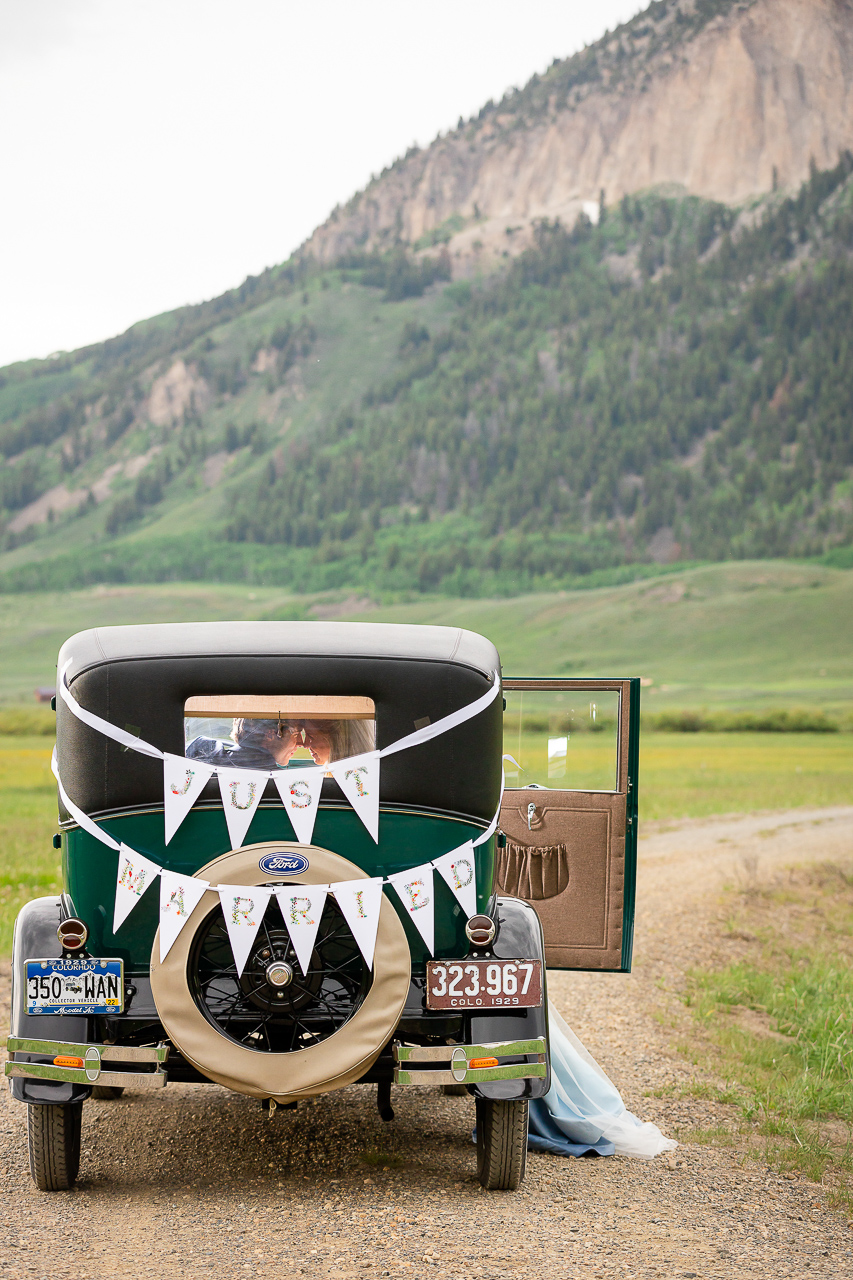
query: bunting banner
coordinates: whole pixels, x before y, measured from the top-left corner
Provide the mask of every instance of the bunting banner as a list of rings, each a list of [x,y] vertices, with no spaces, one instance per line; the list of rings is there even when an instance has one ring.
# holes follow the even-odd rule
[[[196,877],[179,874],[160,868],[160,904],[159,921],[160,943],[160,962],[163,962],[186,922],[203,895],[210,887],[208,882]]]
[[[329,769],[349,802],[364,824],[375,843],[378,843],[380,756],[378,750],[328,764]]]
[[[314,945],[330,886],[311,884],[275,888],[274,892],[278,903],[303,975],[307,976]]]
[[[115,898],[113,928],[114,935],[142,896],[160,873],[159,865],[122,843],[119,852]]]
[[[376,938],[383,895],[383,877],[372,877],[337,883],[329,886],[369,968],[373,965]]]
[[[242,976],[244,968],[273,891],[272,887],[258,886],[240,886],[220,884],[217,888],[238,976]]]
[[[434,955],[434,897],[433,864],[428,863],[408,871],[390,875],[387,880],[394,888],[408,915],[417,928],[431,955]]]
[[[434,955],[434,871],[438,871],[469,918],[477,909],[476,848],[490,839],[498,825],[501,800],[488,827],[474,839],[410,871],[326,885],[252,886],[212,886],[202,879],[169,871],[129,846],[120,843],[72,802],[63,786],[54,749],[51,764],[63,806],[81,828],[118,854],[113,931],[117,930],[159,874],[160,878],[160,959],[165,957],[206,890],[218,892],[238,973],[242,973],[271,895],[275,893],[303,974],[307,972],[327,894],[333,894],[368,965],[372,967],[384,884],[391,884],[430,951]],[[255,782],[255,792],[234,789],[235,807],[247,829],[259,800],[260,783],[268,774],[234,769],[216,772],[236,775],[235,782]],[[306,774],[315,812],[322,779],[322,769],[281,772],[283,780],[299,773]],[[367,761],[367,777],[378,752],[354,759]],[[184,757],[172,756],[172,767],[185,767]],[[296,797],[306,793],[294,787]],[[237,833],[242,843],[246,830]]]
[[[227,768],[217,767],[220,791],[232,848],[241,847],[270,776],[268,772],[239,768]]]
[[[164,754],[164,802],[165,844],[168,844],[180,826],[184,818],[200,795],[204,787],[216,771],[215,767],[198,760],[168,754]]]
[[[324,772],[322,768],[312,766],[300,769],[288,769],[273,774],[273,780],[292,824],[298,843],[310,844],[313,837],[313,831],[323,783]]]
[[[311,843],[324,770],[315,767],[264,771],[210,765],[197,759],[177,756],[166,752],[81,707],[72,694],[66,678],[70,660],[61,668],[57,692],[70,711],[80,720],[125,748],[163,761],[165,844],[169,843],[212,775],[217,773],[229,832],[234,849],[241,847],[268,780],[273,779],[300,843]],[[391,754],[424,744],[482,713],[500,693],[500,675],[496,670],[486,694],[454,712],[378,750],[330,763],[328,768],[376,843],[378,839],[380,785],[380,761]]]
[[[468,841],[460,847],[434,860],[433,865],[453,893],[468,919],[477,913],[477,895],[474,846],[472,841]]]

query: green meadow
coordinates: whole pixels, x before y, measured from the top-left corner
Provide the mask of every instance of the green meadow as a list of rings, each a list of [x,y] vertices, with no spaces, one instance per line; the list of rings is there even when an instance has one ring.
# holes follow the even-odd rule
[[[693,1016],[680,1048],[696,1066],[727,1085],[721,1089],[700,1078],[686,1092],[730,1104],[725,1123],[714,1128],[680,1133],[682,1140],[730,1146],[737,1139],[755,1160],[797,1173],[829,1190],[830,1201],[850,1212],[853,1202],[853,1091],[853,1052],[849,1035],[853,1016],[853,864],[796,868],[727,892],[722,904],[728,934],[742,943],[738,961],[688,973],[684,999]]]
[[[50,842],[55,828],[55,790],[49,767],[53,713],[33,701],[33,688],[54,683],[57,649],[71,633],[92,626],[222,619],[351,618],[355,620],[429,623],[466,627],[486,633],[498,646],[507,675],[642,676],[644,711],[653,713],[682,708],[740,709],[789,708],[822,709],[840,731],[832,733],[665,733],[643,730],[639,784],[641,821],[754,810],[853,803],[853,650],[849,625],[853,614],[853,572],[790,562],[745,562],[699,567],[621,586],[500,600],[450,600],[380,601],[349,596],[295,597],[275,588],[189,584],[101,587],[72,593],[0,595],[0,814],[5,838],[0,863],[0,949],[8,951],[12,920],[22,901],[56,889],[59,862]],[[605,724],[602,733],[572,733],[563,774],[549,779],[542,737],[520,743],[539,779],[552,785],[601,786],[614,755],[611,735]],[[519,750],[518,740],[508,733],[507,748]]]
[[[0,704],[31,704],[34,687],[54,682],[57,650],[71,633],[89,627],[137,623],[227,619],[348,618],[357,621],[426,623],[466,627],[491,637],[501,653],[504,672],[509,675],[642,676],[646,682],[642,698],[646,711],[687,708],[819,707],[842,716],[853,713],[853,571],[785,561],[747,561],[696,567],[618,586],[487,600],[422,597],[409,601],[338,595],[297,597],[274,587],[202,584],[102,586],[74,592],[0,594]]]
[[[640,825],[646,820],[798,807],[853,804],[853,734],[645,734],[642,739],[639,785]],[[51,741],[48,737],[0,735],[0,823],[5,837],[0,861],[0,955],[9,953],[13,920],[21,905],[30,898],[59,891],[59,861],[51,840],[56,828],[55,784],[49,769]],[[587,733],[569,765],[571,775],[551,785],[601,785],[602,771],[611,752],[607,741]]]
[[[0,858],[0,954],[9,955],[14,919],[23,904],[32,898],[56,893],[60,890],[58,853],[52,846],[52,837],[57,828],[56,786],[49,767],[51,744],[44,737],[0,737],[0,827],[3,833],[3,849]]]

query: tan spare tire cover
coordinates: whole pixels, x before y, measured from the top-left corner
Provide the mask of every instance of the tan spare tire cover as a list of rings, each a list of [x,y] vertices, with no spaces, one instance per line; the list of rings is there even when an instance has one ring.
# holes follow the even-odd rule
[[[212,1080],[240,1093],[283,1101],[320,1094],[353,1083],[370,1068],[397,1027],[410,986],[410,954],[405,931],[391,903],[383,896],[376,942],[372,983],[365,1000],[346,1024],[320,1044],[286,1053],[272,1053],[248,1048],[224,1036],[208,1021],[196,1004],[187,984],[187,966],[194,936],[208,916],[218,907],[218,896],[211,890],[204,894],[162,964],[159,960],[159,930],[152,949],[151,972],[153,999],[166,1032],[186,1059]],[[258,864],[266,853],[299,853],[310,860],[306,872],[285,878],[287,883],[320,884],[368,877],[364,871],[340,856],[321,847],[276,841],[247,846],[218,857],[195,873],[212,884],[256,885],[283,880],[280,872],[265,874]]]

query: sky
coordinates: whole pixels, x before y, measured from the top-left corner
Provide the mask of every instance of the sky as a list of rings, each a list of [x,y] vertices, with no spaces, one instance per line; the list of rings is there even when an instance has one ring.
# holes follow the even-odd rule
[[[105,339],[148,316],[216,295],[289,256],[331,212],[414,142],[421,146],[551,63],[593,41],[646,6],[643,0],[434,0],[428,5],[384,0],[0,0],[0,366]]]

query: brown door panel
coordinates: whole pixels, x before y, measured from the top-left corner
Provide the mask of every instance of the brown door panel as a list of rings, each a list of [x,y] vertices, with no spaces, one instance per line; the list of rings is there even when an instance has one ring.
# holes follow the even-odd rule
[[[506,838],[506,847],[497,850],[496,890],[525,899],[537,910],[544,929],[546,963],[558,968],[619,970],[621,966],[625,870],[626,795],[612,792],[576,792],[526,788],[506,791],[501,811],[500,826]]]

